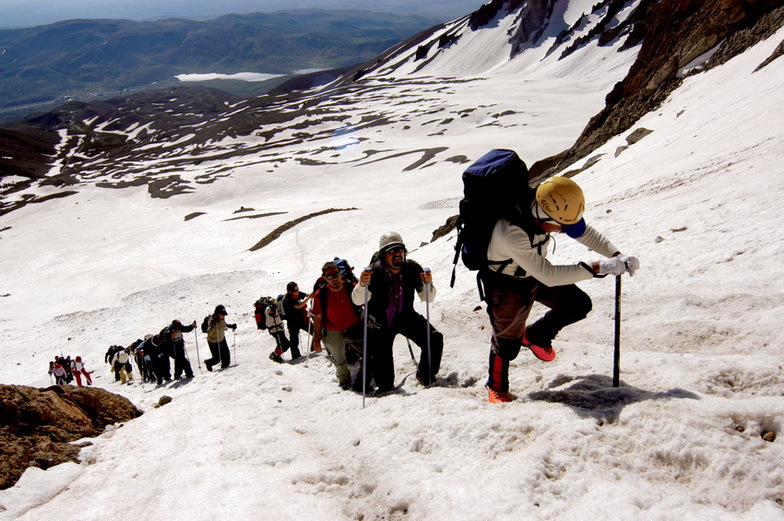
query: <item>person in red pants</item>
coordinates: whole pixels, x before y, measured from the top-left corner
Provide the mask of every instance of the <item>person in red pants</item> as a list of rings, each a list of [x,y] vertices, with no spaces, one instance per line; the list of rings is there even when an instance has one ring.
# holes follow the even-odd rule
[[[81,376],[83,375],[86,380],[88,385],[92,385],[91,372],[87,371],[81,357],[76,355],[72,368],[72,372],[76,379],[78,386],[82,387]]]

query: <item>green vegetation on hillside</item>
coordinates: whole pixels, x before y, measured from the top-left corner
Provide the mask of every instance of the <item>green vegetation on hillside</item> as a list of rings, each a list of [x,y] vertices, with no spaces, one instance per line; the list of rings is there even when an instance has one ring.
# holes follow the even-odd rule
[[[230,15],[206,21],[171,19],[149,22],[138,22],[127,20],[71,20],[25,29],[0,30],[0,121],[47,108],[68,99],[104,98],[154,85],[163,86],[176,82],[175,75],[195,73],[232,74],[242,72],[288,74],[301,69],[336,68],[366,61],[393,45],[432,25],[433,21],[418,17],[354,11],[304,10],[268,14]],[[251,93],[258,88],[245,89]]]

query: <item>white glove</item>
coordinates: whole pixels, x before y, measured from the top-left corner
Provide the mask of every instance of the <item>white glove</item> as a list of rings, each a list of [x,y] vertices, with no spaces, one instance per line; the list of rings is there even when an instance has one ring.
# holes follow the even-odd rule
[[[635,271],[639,269],[640,265],[639,261],[636,257],[622,254],[617,256],[618,260],[624,263],[626,271],[631,276],[633,276]]]
[[[619,256],[598,261],[599,268],[598,275],[613,275],[617,276],[621,275],[626,271],[626,267],[624,263]]]

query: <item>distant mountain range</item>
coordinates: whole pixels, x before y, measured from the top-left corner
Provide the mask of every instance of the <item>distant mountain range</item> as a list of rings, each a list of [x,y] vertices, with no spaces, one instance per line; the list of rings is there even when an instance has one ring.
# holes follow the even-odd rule
[[[153,86],[164,87],[177,83],[174,75],[200,73],[229,73],[250,72],[287,75],[301,69],[326,69],[352,65],[369,59],[402,40],[434,24],[433,20],[416,16],[385,14],[361,11],[297,10],[269,14],[229,15],[205,21],[169,19],[152,22],[139,22],[127,20],[70,20],[33,28],[0,30],[0,122],[41,110],[46,110],[69,99],[98,99]],[[264,82],[220,82],[220,88],[242,95],[260,94],[283,80]]]
[[[0,127],[0,215],[53,198],[71,196],[83,182],[114,189],[146,185],[151,196],[165,198],[196,191],[198,186],[229,177],[231,171],[247,167],[273,169],[287,163],[310,165],[342,164],[341,151],[346,139],[364,143],[366,158],[382,152],[397,155],[370,130],[382,126],[401,137],[415,127],[434,126],[433,138],[447,131],[462,135],[491,129],[498,137],[507,126],[502,119],[523,105],[514,98],[466,95],[464,103],[444,104],[442,91],[464,89],[490,75],[507,74],[520,88],[543,69],[562,71],[592,63],[587,56],[601,52],[615,64],[600,73],[609,87],[604,108],[593,116],[570,149],[533,161],[528,170],[533,179],[589,167],[593,151],[614,136],[630,130],[641,117],[657,108],[688,76],[722,65],[784,27],[784,8],[778,0],[762,0],[752,12],[736,1],[731,11],[722,5],[682,5],[677,1],[635,0],[629,4],[606,0],[568,26],[554,14],[567,3],[548,0],[492,0],[470,15],[427,29],[401,41],[366,62],[345,68],[328,86],[301,75],[261,96],[243,97],[212,88],[180,86],[144,90],[104,100],[72,101],[45,112]],[[468,156],[450,152],[447,147],[434,146],[420,150],[426,161],[466,162]],[[783,44],[760,65],[760,69],[784,56]],[[589,159],[580,167],[573,166],[583,158]],[[298,146],[307,152],[288,152]]]
[[[201,20],[213,18],[231,13],[238,14],[265,12],[275,12],[290,9],[331,9],[368,11],[397,14],[401,13],[433,19],[435,23],[441,23],[463,15],[476,9],[483,4],[482,0],[389,0],[372,2],[365,0],[297,0],[296,6],[277,0],[194,0],[70,0],[66,2],[47,0],[3,0],[0,28],[5,29],[28,27],[53,23],[62,20],[78,18],[103,19],[125,19],[141,21],[159,20],[166,18],[183,18]]]

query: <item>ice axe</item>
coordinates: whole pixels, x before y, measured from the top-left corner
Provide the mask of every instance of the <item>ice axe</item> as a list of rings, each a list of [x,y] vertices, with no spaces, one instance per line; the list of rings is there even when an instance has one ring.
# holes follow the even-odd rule
[[[613,387],[619,387],[620,381],[620,338],[621,316],[621,275],[616,275],[615,294],[615,321],[614,344],[614,355],[613,378]]]
[[[429,310],[430,296],[430,289],[431,283],[426,283],[425,288],[426,298],[425,296],[426,306],[427,339],[428,367],[429,374],[428,375],[428,385],[432,384],[433,375],[432,368],[431,336],[430,331],[430,314]],[[425,267],[423,271],[426,273],[430,273],[431,271],[429,267]]]

